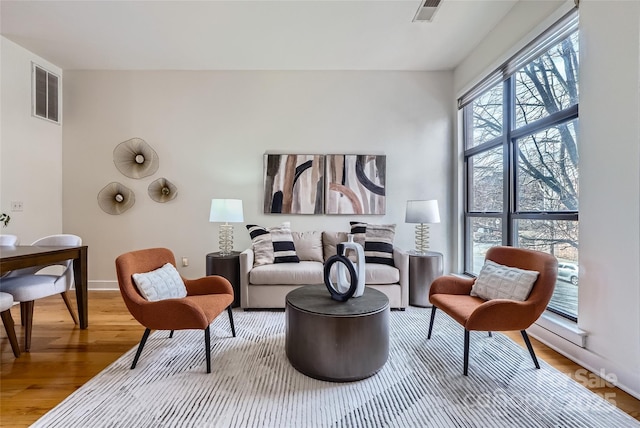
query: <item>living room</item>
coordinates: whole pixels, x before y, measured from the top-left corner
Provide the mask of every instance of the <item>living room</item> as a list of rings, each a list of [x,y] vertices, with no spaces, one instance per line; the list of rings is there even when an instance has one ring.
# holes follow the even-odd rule
[[[350,220],[397,224],[396,246],[413,249],[413,225],[403,223],[407,199],[438,199],[441,223],[431,226],[431,248],[444,254],[444,272],[460,273],[463,269],[463,173],[458,98],[573,7],[573,1],[481,2],[502,16],[480,37],[475,38],[452,67],[438,70],[427,64],[409,69],[388,66],[393,50],[385,46],[387,57],[366,66],[323,63],[330,53],[304,47],[315,40],[301,40],[297,52],[306,60],[305,67],[285,59],[257,57],[254,68],[242,57],[211,70],[162,63],[163,46],[131,46],[129,69],[113,69],[108,60],[118,52],[98,52],[96,65],[75,64],[71,53],[83,40],[68,40],[49,52],[38,54],[47,34],[32,40],[18,31],[35,25],[8,13],[15,7],[55,21],[56,2],[37,3],[2,2],[2,70],[1,211],[8,212],[11,201],[23,201],[23,211],[10,212],[12,220],[2,233],[16,234],[24,245],[52,233],[77,233],[89,248],[89,290],[117,290],[114,261],[119,254],[135,249],[157,246],[169,247],[179,260],[185,256],[190,263],[178,269],[186,278],[204,275],[206,254],[217,249],[217,225],[207,221],[211,198],[235,198],[243,200],[245,222],[271,226],[290,220],[293,230],[348,230]],[[588,334],[586,347],[577,346],[544,328],[533,327],[531,334],[589,370],[615,374],[619,387],[640,399],[640,90],[639,3],[635,1],[582,1],[579,6],[580,49],[580,277],[577,327]],[[387,212],[381,216],[271,215],[262,213],[263,158],[266,153],[347,154],[387,155]],[[62,77],[62,125],[54,124],[31,116],[31,66],[33,61]],[[156,175],[139,180],[123,177],[113,164],[113,150],[119,143],[135,137],[145,139],[158,153],[160,165]],[[136,193],[135,205],[123,215],[108,215],[97,206],[97,192],[112,181],[120,181]],[[172,202],[160,205],[146,196],[148,183],[164,176],[178,187],[178,195]],[[215,54],[221,45],[243,46],[247,33],[212,41],[211,52],[198,52],[204,56]],[[134,61],[146,48],[157,52],[156,67],[141,66]],[[234,237],[236,251],[250,247],[251,240],[240,223]],[[117,40],[126,22],[107,22],[100,26]],[[246,14],[248,24],[264,31],[260,14]],[[391,8],[393,2],[373,2],[372,7]],[[407,4],[411,20],[419,2]],[[150,31],[162,32],[147,15]],[[345,52],[344,57],[358,57],[358,52]],[[259,43],[260,33],[253,34],[252,43]]]

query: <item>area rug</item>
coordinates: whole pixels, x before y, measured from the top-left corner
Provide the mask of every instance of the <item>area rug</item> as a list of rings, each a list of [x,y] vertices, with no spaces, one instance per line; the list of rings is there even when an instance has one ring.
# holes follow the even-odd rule
[[[438,312],[431,340],[426,339],[430,309],[410,308],[403,312],[393,311],[390,316],[390,356],[384,367],[372,377],[357,382],[335,383],[316,380],[297,372],[288,362],[285,352],[285,312],[248,312],[233,310],[238,337],[231,337],[228,318],[221,315],[212,325],[212,374],[206,374],[203,331],[177,331],[172,339],[165,331],[154,332],[150,337],[135,370],[129,370],[136,348],[128,352],[36,422],[35,427],[417,427],[637,427],[640,423],[542,361],[540,370],[535,369],[527,351],[502,334],[471,333],[469,377],[462,376],[463,329],[445,314]]]

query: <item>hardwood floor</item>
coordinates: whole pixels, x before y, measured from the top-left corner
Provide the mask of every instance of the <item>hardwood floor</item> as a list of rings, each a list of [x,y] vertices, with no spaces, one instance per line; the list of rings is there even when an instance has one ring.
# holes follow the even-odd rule
[[[0,427],[19,427],[28,426],[128,350],[138,344],[144,330],[129,314],[118,291],[90,291],[89,296],[89,329],[81,330],[75,326],[60,297],[56,296],[36,301],[31,353],[24,353],[18,358],[14,357],[4,329],[1,336]],[[602,396],[614,401],[618,407],[640,421],[640,401],[621,390],[614,387],[607,387],[595,375],[591,376],[581,367],[532,338],[537,355],[560,371],[572,377]],[[13,306],[12,313],[15,322],[18,339],[23,347],[23,329],[20,325],[19,306]],[[520,334],[516,332],[508,336],[524,347]]]

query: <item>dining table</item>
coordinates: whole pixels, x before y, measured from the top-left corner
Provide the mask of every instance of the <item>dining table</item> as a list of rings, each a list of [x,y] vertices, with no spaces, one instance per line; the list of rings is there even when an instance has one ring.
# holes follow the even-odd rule
[[[50,265],[67,260],[73,260],[73,269],[75,290],[80,328],[85,330],[88,326],[88,287],[87,262],[88,246],[0,246],[0,275],[10,271],[29,267]]]

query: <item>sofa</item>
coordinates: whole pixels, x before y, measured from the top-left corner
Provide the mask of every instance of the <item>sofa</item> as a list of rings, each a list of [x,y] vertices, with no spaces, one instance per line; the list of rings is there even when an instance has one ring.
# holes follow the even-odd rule
[[[337,244],[348,241],[348,232],[313,231],[303,232],[292,231],[291,236],[299,262],[289,263],[270,263],[255,265],[256,257],[253,246],[240,253],[240,286],[241,308],[246,309],[272,309],[285,308],[285,296],[291,291],[303,285],[318,284],[324,287],[324,262],[337,252]],[[408,306],[409,294],[409,254],[397,247],[393,246],[392,265],[366,262],[365,285],[383,292],[388,297],[391,308],[403,310]]]

